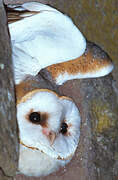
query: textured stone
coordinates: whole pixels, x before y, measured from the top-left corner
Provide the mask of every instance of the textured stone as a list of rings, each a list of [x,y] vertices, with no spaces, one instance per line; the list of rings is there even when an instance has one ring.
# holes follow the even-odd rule
[[[6,16],[2,1],[0,1],[0,170],[0,180],[4,180],[11,179],[10,176],[14,176],[16,171],[17,165],[18,150],[17,131],[16,119],[15,108],[14,84],[13,81],[12,63],[11,58],[11,50],[9,37],[8,32]]]

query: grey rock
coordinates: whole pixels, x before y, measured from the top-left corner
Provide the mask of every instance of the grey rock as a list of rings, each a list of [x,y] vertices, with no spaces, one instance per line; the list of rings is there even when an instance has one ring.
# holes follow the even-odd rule
[[[11,176],[14,176],[16,172],[17,167],[18,151],[18,146],[17,129],[16,118],[15,105],[14,86],[12,66],[11,55],[11,50],[9,36],[8,32],[6,15],[2,1],[0,1],[0,170],[1,168],[0,176],[0,180],[4,180],[11,179]]]

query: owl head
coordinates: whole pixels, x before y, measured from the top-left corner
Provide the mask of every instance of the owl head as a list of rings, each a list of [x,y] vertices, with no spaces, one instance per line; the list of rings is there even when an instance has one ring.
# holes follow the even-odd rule
[[[20,139],[21,143],[25,145],[27,147],[35,148],[40,151],[52,157],[52,158],[61,159],[63,160],[70,159],[74,153],[77,147],[79,139],[80,131],[80,115],[78,110],[72,99],[68,98],[64,96],[60,97],[55,93],[52,91],[45,89],[36,89],[38,90],[34,90],[23,97],[21,99],[17,106],[17,117],[20,133]]]

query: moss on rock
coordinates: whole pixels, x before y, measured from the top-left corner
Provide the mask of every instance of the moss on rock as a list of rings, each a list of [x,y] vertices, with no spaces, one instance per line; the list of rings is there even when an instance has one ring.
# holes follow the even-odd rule
[[[99,100],[98,101],[94,100],[93,99],[91,107],[92,113],[95,118],[92,123],[93,125],[93,131],[95,131],[97,133],[102,133],[110,128],[116,127],[115,126],[117,122],[113,119],[113,113],[115,112],[112,112],[111,105],[107,102],[105,103]]]

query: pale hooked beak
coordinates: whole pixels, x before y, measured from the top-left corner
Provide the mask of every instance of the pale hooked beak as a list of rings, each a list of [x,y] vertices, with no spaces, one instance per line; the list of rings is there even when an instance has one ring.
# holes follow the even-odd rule
[[[45,127],[42,131],[43,133],[48,139],[50,141],[50,145],[54,145],[53,144],[56,138],[56,133],[53,131],[51,131],[46,128]]]

